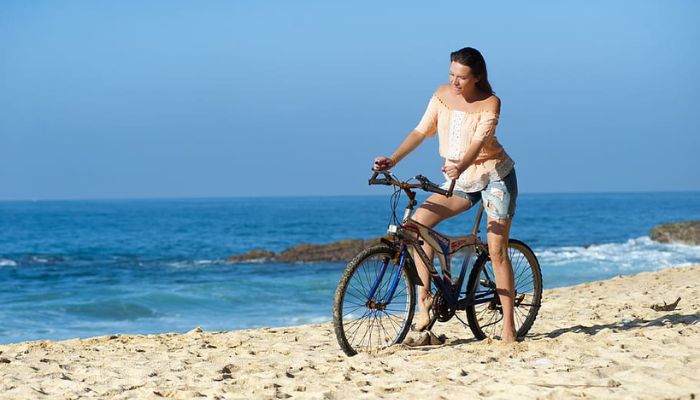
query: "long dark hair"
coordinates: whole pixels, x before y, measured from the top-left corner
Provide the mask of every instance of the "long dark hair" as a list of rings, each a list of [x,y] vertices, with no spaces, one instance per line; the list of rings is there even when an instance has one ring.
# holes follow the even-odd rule
[[[485,60],[479,51],[470,47],[466,47],[450,53],[450,61],[455,62],[470,67],[473,75],[479,78],[479,80],[476,84],[476,87],[489,94],[495,94],[489,82]]]

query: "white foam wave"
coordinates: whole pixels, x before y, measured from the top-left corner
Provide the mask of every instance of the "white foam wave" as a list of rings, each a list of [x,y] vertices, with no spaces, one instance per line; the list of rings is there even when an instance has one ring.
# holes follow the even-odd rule
[[[693,246],[678,244],[664,244],[653,241],[647,237],[640,237],[635,239],[631,239],[623,243],[615,243],[599,244],[582,247],[564,247],[541,249],[535,251],[542,266],[565,267],[575,266],[580,267],[589,267],[600,272],[617,272],[626,273],[647,270],[654,270],[667,267],[700,264],[700,246]]]
[[[290,317],[288,320],[290,325],[318,324],[328,322],[332,319],[327,316],[297,316],[295,317]]]
[[[10,266],[11,267],[17,266],[17,263],[13,260],[0,258],[0,267]]]
[[[166,265],[176,268],[186,268],[195,266],[198,267],[223,264],[223,260],[208,260],[188,260],[171,262]]]

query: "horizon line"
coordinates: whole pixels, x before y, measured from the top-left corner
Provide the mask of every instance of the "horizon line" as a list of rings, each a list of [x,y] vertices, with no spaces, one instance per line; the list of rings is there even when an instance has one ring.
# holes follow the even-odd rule
[[[82,198],[78,197],[54,198],[13,198],[4,199],[0,198],[0,203],[19,202],[50,202],[73,201],[151,201],[174,200],[213,200],[236,199],[244,199],[267,198],[274,199],[297,198],[328,198],[351,197],[383,197],[387,194],[338,194],[328,195],[301,194],[297,195],[229,195],[195,196],[170,196],[166,197],[162,196],[144,197],[86,197]],[[624,191],[590,191],[584,192],[568,191],[554,192],[544,191],[522,192],[518,195],[570,195],[631,194],[679,193],[700,193],[700,189],[696,190],[652,190],[642,191],[638,190]]]

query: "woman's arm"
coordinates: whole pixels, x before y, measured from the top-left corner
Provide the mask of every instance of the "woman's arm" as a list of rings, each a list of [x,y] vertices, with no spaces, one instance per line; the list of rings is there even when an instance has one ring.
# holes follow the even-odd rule
[[[459,163],[455,164],[445,164],[442,169],[450,179],[456,179],[460,176],[462,172],[466,170],[468,166],[472,164],[476,159],[480,151],[483,146],[483,141],[479,140],[474,140],[467,149]]]
[[[420,145],[427,136],[432,136],[436,132],[437,126],[438,102],[433,95],[429,102],[425,112],[418,125],[410,132],[406,138],[392,155],[391,157],[379,157],[375,158],[374,170],[385,170],[391,168],[412,151]]]
[[[391,168],[421,144],[425,138],[426,135],[418,131],[414,130],[410,132],[406,138],[390,157],[379,157],[375,158],[375,169],[382,170]]]

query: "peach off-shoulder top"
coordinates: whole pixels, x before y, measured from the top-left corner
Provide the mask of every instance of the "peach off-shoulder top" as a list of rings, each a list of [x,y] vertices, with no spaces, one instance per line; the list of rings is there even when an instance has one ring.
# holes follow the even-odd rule
[[[462,157],[473,140],[483,140],[483,145],[476,159],[460,176],[457,181],[459,189],[468,192],[476,192],[484,189],[490,181],[502,180],[513,169],[514,163],[496,138],[496,127],[499,118],[499,114],[486,110],[477,112],[466,112],[449,108],[437,95],[433,95],[424,114],[415,130],[427,136],[434,136],[437,131],[439,142],[439,154],[449,162],[457,163]]]

